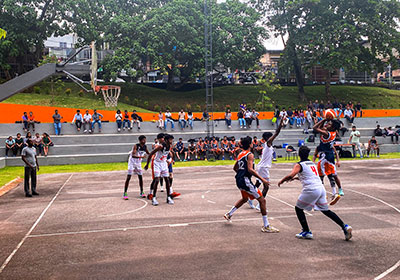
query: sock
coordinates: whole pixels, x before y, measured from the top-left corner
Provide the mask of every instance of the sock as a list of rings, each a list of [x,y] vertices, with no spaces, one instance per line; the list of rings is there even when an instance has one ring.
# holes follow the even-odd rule
[[[153,194],[153,189],[150,189],[149,194]]]
[[[268,227],[269,225],[268,219],[266,214],[264,217],[264,215],[262,216],[263,220],[264,227]]]
[[[345,225],[344,223],[335,213],[330,210],[326,211],[321,211],[322,213],[331,219],[336,223],[344,230]]]
[[[310,232],[308,225],[303,209],[301,209],[296,206],[295,208],[296,214],[300,223],[302,227],[302,230],[306,232]]]
[[[233,214],[237,209],[234,205],[232,208],[228,213],[231,217]]]
[[[249,205],[254,206],[253,203],[253,201],[249,199],[248,201]]]
[[[171,185],[170,190],[170,194],[173,193],[173,190]]]

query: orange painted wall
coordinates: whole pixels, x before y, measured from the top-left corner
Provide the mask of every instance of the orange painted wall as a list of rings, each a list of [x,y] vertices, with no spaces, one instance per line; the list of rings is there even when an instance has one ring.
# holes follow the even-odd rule
[[[63,115],[63,121],[71,122],[77,109],[73,108],[66,108],[54,107],[40,106],[17,104],[0,103],[0,123],[13,123],[16,121],[20,121],[24,112],[33,111],[36,120],[45,123],[53,122],[52,116],[57,108],[62,117]],[[400,109],[389,109],[387,110],[381,109],[375,110],[363,110],[363,117],[400,117]],[[115,121],[115,111],[97,110],[104,116],[104,120]],[[158,119],[157,114],[149,113],[138,113],[145,121],[152,121]],[[273,116],[273,112],[260,112],[260,119],[271,119]],[[224,113],[222,112],[214,113],[214,119],[224,119]],[[194,113],[194,117],[201,118],[202,113]],[[231,118],[235,120],[237,119],[236,113],[234,111]],[[173,118],[178,118],[178,113],[173,113]],[[80,109],[83,114],[86,109]],[[93,112],[91,109],[90,111],[91,115]]]

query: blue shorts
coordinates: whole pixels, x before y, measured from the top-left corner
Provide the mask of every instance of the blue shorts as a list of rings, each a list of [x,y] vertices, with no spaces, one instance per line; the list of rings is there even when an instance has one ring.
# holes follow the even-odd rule
[[[173,173],[173,170],[172,163],[168,165],[168,167],[169,173]]]

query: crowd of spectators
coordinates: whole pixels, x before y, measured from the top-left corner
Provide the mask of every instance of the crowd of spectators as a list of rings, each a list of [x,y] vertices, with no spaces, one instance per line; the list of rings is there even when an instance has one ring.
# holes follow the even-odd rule
[[[23,147],[27,147],[27,143],[29,140],[33,142],[33,146],[36,150],[38,156],[47,156],[49,151],[49,147],[54,146],[54,144],[51,139],[48,133],[44,133],[42,134],[36,133],[32,136],[32,132],[27,132],[25,138],[22,138],[21,133],[17,133],[16,137],[10,136],[6,139],[5,144],[5,155],[6,157],[10,156],[15,157],[22,154]]]
[[[377,125],[376,129],[374,131],[374,136],[377,136],[390,137],[391,139],[392,144],[399,144],[400,126],[396,126],[394,130],[392,127],[386,127],[383,129],[379,126],[381,125]]]
[[[259,114],[255,109],[248,108],[246,104],[247,103],[244,103],[240,104],[239,109],[237,115],[240,130],[241,129],[250,129],[252,126],[254,120],[256,124],[256,129],[260,129]],[[225,113],[225,121],[226,125],[228,128],[232,128],[232,113],[230,108],[227,108],[227,109]]]

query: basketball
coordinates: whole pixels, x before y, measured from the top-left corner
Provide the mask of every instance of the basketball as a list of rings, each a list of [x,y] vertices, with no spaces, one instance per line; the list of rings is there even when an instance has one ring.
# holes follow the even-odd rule
[[[334,110],[332,109],[327,109],[325,112],[325,118],[330,120],[336,118],[336,114]]]

